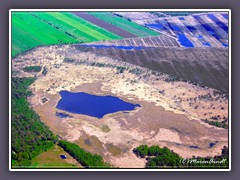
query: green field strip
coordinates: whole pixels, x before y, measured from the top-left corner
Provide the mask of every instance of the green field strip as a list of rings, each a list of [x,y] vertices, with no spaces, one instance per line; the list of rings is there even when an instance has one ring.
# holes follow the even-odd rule
[[[53,27],[43,22],[38,20],[37,18],[32,16],[29,14],[25,14],[21,13],[23,14],[18,14],[18,19],[14,18],[12,19],[12,23],[14,23],[18,25],[18,27],[32,35],[44,43],[48,44],[57,43],[60,37],[62,41],[76,42],[76,40],[72,38],[63,32],[59,31]]]
[[[62,12],[12,12],[12,57],[13,57],[22,52],[26,51],[30,49],[38,46],[60,44],[72,44],[85,42],[89,42],[103,40],[122,39],[122,37],[110,32],[91,23],[70,13]]]
[[[140,37],[153,36],[157,36],[160,34],[143,26],[139,25],[135,23],[120,17],[116,16],[109,12],[87,12],[90,14],[98,18],[116,26],[127,31]]]
[[[37,46],[43,45],[62,44],[67,42],[68,43],[76,43],[77,41],[63,32],[59,31],[53,27],[43,22],[38,20],[37,18],[32,16],[28,13],[13,13],[12,22],[12,55],[13,57],[19,53],[28,50]]]
[[[14,56],[18,54],[19,53],[32,48],[38,46],[42,45],[41,43],[37,41],[33,38],[32,39],[28,33],[27,35],[27,33],[16,26],[14,25],[12,25],[12,56]]]
[[[55,17],[54,14],[40,13],[35,13],[33,14],[42,20],[52,23],[53,25],[58,27],[60,31],[65,31],[71,34],[77,38],[75,39],[79,42],[86,42],[96,40],[98,39],[92,36],[88,34],[79,29],[77,29],[72,26],[71,25],[60,20]]]
[[[76,15],[71,13],[65,13],[65,15],[81,23],[86,25],[87,26],[88,26],[93,29],[94,29],[103,34],[109,37],[110,39],[108,40],[117,39],[122,39],[122,37],[107,30],[92,23],[88,22],[88,21],[83,19]]]
[[[106,40],[119,39],[120,37],[107,31],[100,28],[80,18],[79,18],[72,14],[68,13],[61,13],[55,12],[50,14],[54,16],[54,17],[70,25],[74,28],[80,30],[89,35],[94,37],[95,39],[100,40]]]

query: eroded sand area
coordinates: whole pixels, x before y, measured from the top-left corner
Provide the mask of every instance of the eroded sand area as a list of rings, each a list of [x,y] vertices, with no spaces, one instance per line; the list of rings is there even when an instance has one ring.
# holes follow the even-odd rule
[[[17,71],[19,76],[33,76],[33,74],[21,72],[21,67],[28,65],[40,65],[47,68],[48,72],[45,76],[41,73],[35,74],[38,78],[30,87],[33,93],[29,100],[30,104],[40,116],[43,122],[56,134],[61,138],[75,143],[90,152],[99,154],[103,156],[104,160],[115,166],[128,168],[140,167],[144,167],[145,163],[145,159],[139,159],[133,154],[132,149],[143,144],[152,145],[167,146],[183,157],[202,156],[213,156],[221,153],[221,149],[224,145],[228,146],[228,130],[208,125],[200,120],[204,117],[219,115],[221,117],[228,117],[228,100],[219,98],[214,101],[199,100],[195,102],[206,108],[196,110],[193,105],[189,107],[187,99],[196,97],[200,95],[213,94],[214,90],[199,87],[183,82],[170,82],[164,81],[164,76],[147,75],[148,79],[141,78],[137,75],[129,72],[130,70],[138,67],[106,58],[100,57],[90,53],[78,52],[73,48],[68,46],[59,47],[53,46],[38,48],[16,58],[16,62],[13,61],[13,69]],[[66,113],[72,116],[71,118],[61,118],[56,116],[56,112],[64,112],[55,108],[61,97],[58,93],[62,90],[66,90],[74,92],[84,92],[97,95],[110,95],[115,96],[125,101],[135,104],[140,104],[141,106],[132,111],[109,114],[100,119],[88,116],[78,114]],[[84,62],[97,62],[109,65],[104,67],[97,66]],[[119,73],[116,66],[122,66],[128,68],[123,72]],[[64,62],[65,57],[73,59],[73,62]],[[139,67],[145,74],[149,74],[148,70]],[[217,107],[214,109],[208,109],[212,104]],[[209,147],[212,142],[216,143],[213,147]],[[181,102],[175,100],[181,96]],[[47,99],[46,103],[41,100]]]

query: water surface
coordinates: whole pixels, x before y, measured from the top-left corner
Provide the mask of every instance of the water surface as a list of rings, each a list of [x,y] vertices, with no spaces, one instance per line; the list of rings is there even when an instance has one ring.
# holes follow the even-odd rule
[[[139,104],[132,104],[128,102],[126,102],[122,100],[117,97],[111,96],[100,96],[89,94],[82,92],[77,92],[61,91],[60,94],[62,98],[59,101],[56,107],[58,109],[66,111],[71,113],[78,114],[82,114],[99,118],[102,118],[104,115],[117,112],[120,111],[129,111],[133,110],[137,107],[141,107],[140,106]]]

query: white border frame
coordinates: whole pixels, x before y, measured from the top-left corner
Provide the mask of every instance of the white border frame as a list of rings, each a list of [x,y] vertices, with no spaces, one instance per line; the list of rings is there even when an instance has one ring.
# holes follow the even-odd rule
[[[9,12],[9,171],[231,171],[231,29],[231,10],[229,9],[10,9]],[[11,112],[12,114],[11,107],[11,96],[12,92],[11,85],[11,76],[12,78],[11,69],[12,68],[11,63],[12,59],[11,54],[11,22],[11,17],[12,11],[19,11],[17,12],[26,11],[55,11],[59,12],[64,11],[76,11],[83,12],[87,11],[94,12],[92,11],[118,12],[122,12],[127,11],[131,12],[160,11],[164,12],[169,11],[180,11],[178,12],[184,11],[188,11],[221,12],[228,12],[229,16],[228,22],[229,28],[229,44],[228,48],[229,54],[229,100],[228,104],[229,124],[228,132],[229,152],[229,169],[143,169],[133,169],[129,168],[123,169],[13,169],[11,166],[11,159],[12,161],[11,154]]]

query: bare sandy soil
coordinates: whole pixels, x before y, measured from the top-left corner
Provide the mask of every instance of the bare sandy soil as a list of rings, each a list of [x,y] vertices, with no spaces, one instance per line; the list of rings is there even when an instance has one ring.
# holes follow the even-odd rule
[[[228,144],[228,130],[211,126],[200,120],[213,117],[218,115],[221,119],[228,118],[228,99],[214,94],[214,90],[210,88],[204,88],[183,82],[167,82],[165,75],[155,75],[149,70],[122,62],[114,61],[110,58],[98,56],[88,52],[78,52],[74,47],[68,46],[51,46],[49,47],[40,47],[19,56],[14,59],[12,65],[16,75],[25,77],[36,76],[37,80],[29,87],[34,94],[28,99],[32,107],[40,116],[42,120],[54,133],[59,135],[63,139],[76,143],[81,147],[90,152],[99,154],[103,156],[104,160],[118,167],[131,168],[144,167],[146,160],[137,158],[132,152],[133,148],[143,144],[152,145],[167,146],[183,157],[202,156],[210,156],[219,155],[223,146]],[[60,118],[55,115],[56,112],[63,112],[55,108],[61,97],[58,93],[62,90],[67,90],[77,92],[85,92],[98,95],[114,95],[128,102],[142,105],[129,113],[119,112],[106,115],[101,119],[83,115],[68,113],[72,118]],[[40,65],[47,68],[48,73],[44,76],[41,72],[36,74],[23,72],[21,68],[32,65]],[[210,100],[198,97],[210,94],[215,98]],[[130,71],[137,68],[141,70],[141,75],[134,74]],[[99,67],[92,64],[94,62],[102,63],[106,67]],[[122,74],[116,69],[120,66],[126,68]],[[209,148],[211,142],[216,142],[215,146]],[[74,60],[71,62],[64,62],[66,58]],[[48,99],[43,103],[42,98]],[[196,111],[195,106],[200,106]]]

